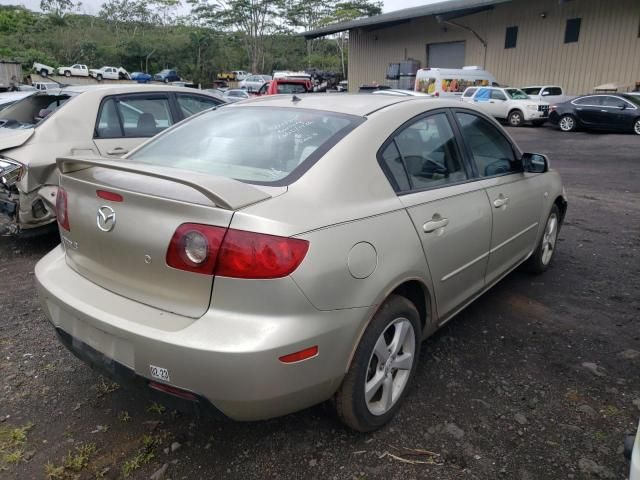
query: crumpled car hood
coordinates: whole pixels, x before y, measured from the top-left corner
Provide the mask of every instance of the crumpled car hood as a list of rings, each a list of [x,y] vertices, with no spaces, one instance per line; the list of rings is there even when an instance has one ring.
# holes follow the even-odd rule
[[[0,128],[0,151],[5,149],[14,148],[23,145],[34,133],[34,128],[19,129],[5,128]]]

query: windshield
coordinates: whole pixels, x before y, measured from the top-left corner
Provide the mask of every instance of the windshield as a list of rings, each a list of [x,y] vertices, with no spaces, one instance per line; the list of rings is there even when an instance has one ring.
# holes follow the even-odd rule
[[[516,100],[524,100],[529,99],[528,95],[521,90],[519,89],[505,89],[505,91],[510,98]]]
[[[2,110],[0,114],[0,126],[4,128],[11,128],[15,129],[26,128],[30,128],[39,124],[42,120],[50,115],[68,101],[70,97],[69,95],[59,95],[37,94],[25,98]]]
[[[541,90],[541,87],[530,87],[528,88],[523,88],[522,91],[528,95],[539,95]]]
[[[313,110],[294,108],[246,107],[237,108],[231,107],[208,112],[190,120],[152,141],[132,155],[130,159],[152,164],[221,176],[258,184],[287,184],[285,178],[304,163],[308,164],[316,161],[343,137],[364,120],[360,117]]]

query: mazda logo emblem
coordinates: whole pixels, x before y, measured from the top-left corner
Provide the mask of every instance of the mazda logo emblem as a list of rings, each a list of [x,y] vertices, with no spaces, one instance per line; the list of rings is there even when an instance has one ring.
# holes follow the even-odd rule
[[[97,225],[100,230],[104,232],[110,232],[115,227],[116,221],[116,215],[114,209],[109,206],[103,206],[98,209],[97,214]]]

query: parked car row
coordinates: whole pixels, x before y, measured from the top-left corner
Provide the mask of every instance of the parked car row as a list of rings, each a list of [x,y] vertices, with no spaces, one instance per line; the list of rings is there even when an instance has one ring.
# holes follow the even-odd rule
[[[142,72],[134,72],[130,74],[122,67],[104,66],[98,69],[89,69],[87,65],[83,64],[74,64],[70,66],[62,66],[57,69],[37,62],[34,62],[32,69],[44,77],[56,74],[68,77],[74,76],[85,77],[92,77],[99,81],[106,79],[115,80],[135,80],[140,83],[147,83],[152,80],[159,81],[166,83],[180,81],[181,79],[176,70],[168,69],[163,70],[154,75]]]

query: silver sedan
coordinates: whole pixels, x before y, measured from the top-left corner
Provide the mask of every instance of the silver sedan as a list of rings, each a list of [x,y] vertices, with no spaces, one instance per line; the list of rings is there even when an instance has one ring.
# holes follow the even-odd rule
[[[260,420],[286,414],[333,398],[339,418],[359,432],[379,428],[393,417],[407,394],[419,362],[421,342],[522,263],[539,274],[551,265],[567,206],[562,183],[543,155],[524,153],[495,121],[473,107],[454,101],[375,95],[291,96],[264,97],[201,114],[162,133],[120,160],[71,157],[58,159],[61,176],[56,212],[63,243],[38,263],[35,275],[46,311],[61,340],[80,357],[117,378],[133,381],[149,392],[177,398],[237,420]]]

